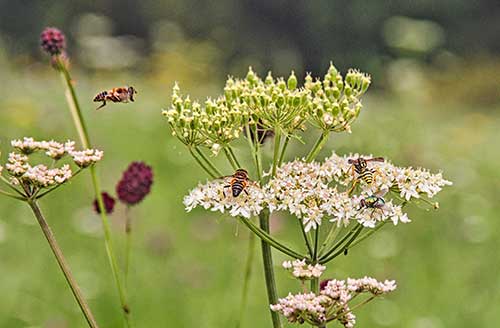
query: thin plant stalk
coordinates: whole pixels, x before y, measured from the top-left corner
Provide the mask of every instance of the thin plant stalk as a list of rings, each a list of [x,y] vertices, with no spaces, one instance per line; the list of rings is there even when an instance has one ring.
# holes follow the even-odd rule
[[[300,226],[301,231],[308,250],[309,255],[312,259],[313,255],[313,250],[311,246],[311,244],[309,240],[309,237],[305,231],[304,226],[301,220],[299,219],[297,220]]]
[[[216,174],[220,177],[223,176],[223,175],[210,160],[199,148],[200,147],[195,147],[195,150],[196,152],[214,172]]]
[[[306,158],[306,162],[312,162],[316,157],[324,146],[327,141],[328,141],[329,137],[329,131],[324,131],[320,136],[311,150]]]
[[[290,140],[290,136],[287,135],[285,138],[284,144],[281,150],[281,153],[278,160],[278,167],[281,166],[282,163],[288,146]]]
[[[27,201],[33,212],[41,228],[44,235],[45,236],[62,272],[87,322],[89,327],[94,328],[98,328],[98,325],[79,287],[59,246],[51,229],[41,211],[35,199]]]
[[[275,239],[265,230],[263,228],[256,225],[249,219],[239,217],[240,221],[246,225],[249,229],[257,235],[260,239],[284,254],[294,258],[304,258],[304,255],[297,252],[284,245]]]
[[[280,147],[281,137],[281,133],[279,129],[277,129],[275,133],[275,137],[274,143],[275,141],[274,148],[273,162],[272,167],[272,173],[271,178],[275,176],[277,167],[278,165],[280,154]]]
[[[239,166],[235,161],[232,155],[228,149],[227,148],[223,148],[223,150],[228,161],[233,169],[233,170],[237,170],[239,167]]]
[[[0,194],[19,200],[25,200],[25,198],[12,194],[1,189],[0,190]]]
[[[111,238],[110,226],[103,201],[96,170],[94,166],[90,166],[90,172],[95,193],[100,213],[104,233],[105,243],[107,254],[118,292],[125,320],[128,327],[131,327],[130,316],[130,309],[128,304],[125,291],[120,278],[119,269],[114,251],[113,242]],[[76,129],[77,129],[81,142],[84,148],[91,148],[88,132],[85,123],[73,84],[72,79],[66,67],[58,56],[58,62],[62,80],[66,88],[66,99],[68,103]]]
[[[190,153],[195,160],[210,177],[215,179],[216,177],[217,179],[217,175],[210,170],[198,157],[192,149],[191,147],[188,147]]]
[[[124,277],[125,285],[128,289],[129,281],[128,277],[129,277],[130,260],[132,241],[132,222],[130,214],[130,207],[128,204],[125,209],[125,222],[126,244],[125,262]]]
[[[331,255],[328,257],[326,257],[319,261],[320,264],[324,264],[332,260],[341,254],[345,252],[346,249],[349,249],[349,246],[355,241],[357,237],[361,232],[364,226],[360,225],[359,226],[352,237],[347,242],[342,248],[335,253]]]
[[[227,148],[235,163],[238,168],[241,168],[241,166],[231,146],[227,146]]]
[[[267,292],[268,296],[268,300],[269,304],[278,304],[278,297],[275,278],[273,261],[272,256],[271,248],[268,242],[261,240],[261,246],[264,269],[266,285]],[[269,222],[269,211],[265,210],[259,214],[259,221],[261,229],[268,233],[269,233],[270,229]],[[282,326],[280,318],[278,313],[269,309],[272,319],[273,324],[273,328],[281,328]]]
[[[249,235],[247,255],[245,267],[245,271],[243,280],[243,284],[241,300],[239,312],[238,321],[235,328],[238,328],[242,326],[245,311],[248,301],[248,294],[252,272],[252,267],[254,259],[255,249],[255,242],[256,238],[254,233],[250,231]]]
[[[342,228],[336,225],[337,224],[332,224],[332,226],[320,249],[319,254],[318,256],[321,257],[326,248],[331,242],[335,240],[342,229]]]

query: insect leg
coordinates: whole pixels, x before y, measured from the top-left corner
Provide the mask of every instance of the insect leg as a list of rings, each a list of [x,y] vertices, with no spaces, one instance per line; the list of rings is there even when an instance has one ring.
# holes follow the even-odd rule
[[[106,101],[102,101],[104,102],[97,108],[95,109],[98,110],[102,108],[102,107],[106,106]]]

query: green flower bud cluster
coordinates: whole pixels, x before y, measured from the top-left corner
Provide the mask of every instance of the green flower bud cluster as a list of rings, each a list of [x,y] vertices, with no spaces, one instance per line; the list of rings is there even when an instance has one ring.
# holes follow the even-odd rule
[[[357,70],[350,69],[344,79],[331,62],[330,66],[322,81],[318,79],[314,81],[312,77],[308,74],[305,79],[305,88],[311,92],[310,103],[308,107],[309,111],[309,122],[315,126],[325,131],[332,131],[337,132],[346,131],[350,131],[350,127],[353,122],[358,116],[362,107],[361,101],[361,97],[367,90],[371,82],[370,76]]]
[[[274,130],[279,129],[285,133],[291,133],[302,125],[306,118],[306,110],[310,91],[303,88],[297,88],[297,79],[293,71],[287,81],[282,78],[274,79],[270,71],[264,80],[258,77],[250,67],[245,79],[237,80],[229,79],[226,84],[225,89],[225,96],[233,103],[241,105],[248,114],[251,124],[258,122],[265,129]]]
[[[293,70],[286,81],[282,78],[274,78],[270,72],[263,80],[250,67],[245,79],[228,78],[224,88],[224,94],[216,99],[207,99],[203,105],[187,97],[183,97],[177,84],[173,88],[171,108],[163,111],[172,129],[172,134],[189,146],[206,146],[217,152],[221,147],[225,147],[233,140],[239,138],[246,125],[259,124],[263,130],[275,130],[291,136],[298,129],[305,130],[305,122],[309,122],[323,131],[350,131],[350,124],[358,117],[361,107],[360,97],[366,92],[370,84],[370,76],[355,70],[349,70],[344,80],[332,63],[331,63],[329,69],[323,80],[317,79],[313,81],[312,75],[307,75],[303,87],[298,87],[298,82]]]

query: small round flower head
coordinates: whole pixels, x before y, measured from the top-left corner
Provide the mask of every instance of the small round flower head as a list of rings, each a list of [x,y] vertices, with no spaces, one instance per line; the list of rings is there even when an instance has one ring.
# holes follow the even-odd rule
[[[40,41],[42,49],[52,56],[57,55],[63,53],[66,47],[66,43],[64,34],[58,29],[53,27],[46,27],[42,32],[40,36]]]
[[[40,142],[40,149],[46,150],[46,155],[56,160],[57,160],[63,157],[66,153],[67,152],[64,144],[52,140],[50,141],[44,141]]]
[[[102,192],[101,194],[106,214],[110,214],[113,212],[115,204],[115,200],[111,195],[106,192]],[[96,213],[100,214],[101,213],[99,205],[97,200],[96,198],[93,202],[93,206]]]
[[[286,270],[291,272],[294,277],[301,280],[307,280],[315,278],[319,278],[323,272],[326,268],[325,266],[318,264],[313,265],[307,264],[305,259],[301,260],[297,260],[291,261],[285,261],[282,265]]]
[[[28,155],[36,151],[40,148],[40,142],[35,141],[33,138],[29,137],[24,137],[23,140],[12,140],[11,142],[11,146],[23,153],[23,154]]]
[[[116,186],[116,190],[119,200],[124,203],[130,205],[134,205],[143,200],[145,196],[149,194],[153,180],[153,173],[151,167],[142,162],[132,162],[126,170],[124,171],[121,179]]]
[[[70,154],[72,157],[75,164],[82,168],[85,168],[90,166],[101,160],[103,156],[103,151],[98,150],[94,149],[85,149],[87,150],[77,151],[71,151]]]
[[[8,162],[5,166],[8,173],[11,175],[15,177],[19,177],[23,175],[30,167],[28,163],[28,156],[21,154],[13,152],[10,152],[8,158]]]

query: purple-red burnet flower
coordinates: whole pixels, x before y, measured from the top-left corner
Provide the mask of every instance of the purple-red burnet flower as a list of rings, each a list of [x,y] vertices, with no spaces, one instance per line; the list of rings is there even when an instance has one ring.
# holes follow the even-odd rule
[[[320,291],[324,290],[328,283],[328,282],[332,280],[333,279],[324,279],[326,280],[322,280],[320,283]]]
[[[145,196],[149,194],[153,180],[153,175],[152,168],[143,162],[132,162],[124,172],[122,178],[117,184],[116,189],[117,194],[120,201],[128,205],[133,205],[138,203],[143,200]]]
[[[48,53],[52,56],[57,55],[63,53],[66,47],[66,43],[64,34],[58,29],[53,27],[46,27],[42,32],[40,36],[40,41],[42,49]]]
[[[106,213],[106,214],[110,214],[113,212],[115,203],[115,199],[110,195],[106,192],[103,192],[101,193],[103,200]],[[97,212],[95,213],[101,214],[100,209],[96,198],[93,203],[94,209]]]

